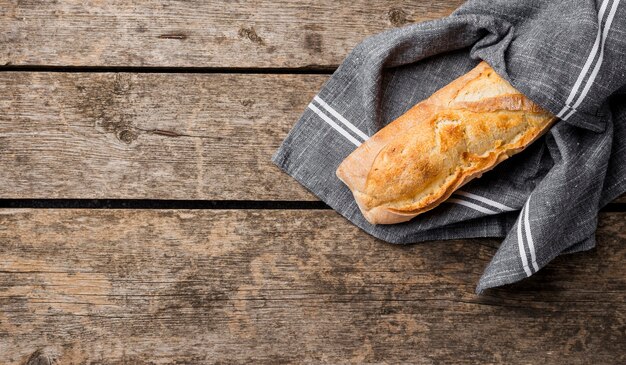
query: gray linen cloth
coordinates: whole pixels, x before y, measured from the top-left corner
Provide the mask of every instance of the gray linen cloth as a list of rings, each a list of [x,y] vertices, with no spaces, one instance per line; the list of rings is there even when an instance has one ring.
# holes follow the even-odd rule
[[[477,0],[467,2],[448,17],[389,30],[367,38],[353,49],[311,102],[272,158],[273,162],[347,219],[371,235],[388,242],[403,244],[432,240],[478,237],[504,237],[503,241],[480,279],[476,291],[518,281],[535,273],[558,255],[594,248],[599,209],[626,191],[626,5],[617,0],[549,0],[543,1]],[[362,216],[350,191],[334,174],[339,163],[364,141],[415,104],[474,67],[481,60],[485,60],[504,78],[533,101],[561,119],[541,138],[526,149],[465,186],[440,206],[405,223],[394,225],[371,225]]]

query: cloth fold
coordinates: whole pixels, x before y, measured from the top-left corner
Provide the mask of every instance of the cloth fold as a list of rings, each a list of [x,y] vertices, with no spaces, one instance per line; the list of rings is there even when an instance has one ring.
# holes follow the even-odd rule
[[[467,2],[448,17],[389,30],[367,38],[354,48],[313,99],[274,155],[272,161],[340,214],[371,235],[388,242],[403,244],[433,240],[478,237],[503,237],[503,241],[478,283],[477,292],[523,279],[535,273],[558,255],[594,248],[599,209],[626,191],[626,10],[620,0],[498,1],[475,0]],[[339,163],[365,140],[417,103],[475,66],[481,60],[487,61],[496,72],[532,100],[560,118],[550,131],[527,148],[456,192],[448,201],[408,222],[395,225],[371,225],[362,216],[350,191],[334,174]]]

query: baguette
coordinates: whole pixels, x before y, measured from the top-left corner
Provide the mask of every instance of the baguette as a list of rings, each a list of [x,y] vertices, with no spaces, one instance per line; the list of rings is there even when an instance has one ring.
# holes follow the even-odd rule
[[[352,152],[338,167],[336,176],[348,186],[365,218],[372,224],[393,224],[407,221],[420,214],[434,208],[445,200],[456,190],[471,180],[481,175],[512,155],[521,151],[548,130],[556,118],[524,96],[496,73],[486,62],[482,62],[474,69],[450,83],[410,109],[404,114],[383,128]]]

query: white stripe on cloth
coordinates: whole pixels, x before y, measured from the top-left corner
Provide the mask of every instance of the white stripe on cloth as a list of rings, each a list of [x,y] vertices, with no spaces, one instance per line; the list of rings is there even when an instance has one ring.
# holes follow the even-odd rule
[[[564,113],[570,110],[569,107],[582,83],[597,53],[600,43],[601,39],[602,27],[602,22],[609,0],[604,0],[601,6],[600,10],[598,14],[598,28],[596,38],[594,44],[590,53],[567,99],[566,104],[563,108],[557,115],[558,118],[562,118]]]
[[[330,118],[326,115],[314,105],[311,103],[307,106],[328,124],[337,131],[351,142],[358,147],[362,143],[359,141],[342,128]]]
[[[527,276],[531,276],[532,272],[529,267],[523,242],[522,231],[522,225],[523,215],[526,207],[525,205],[520,214],[518,220],[517,235],[517,239],[519,251],[523,266],[525,272]]]
[[[330,113],[333,116],[358,136],[365,141],[370,138],[364,133],[356,127],[341,115],[334,109],[324,101],[317,95],[314,98],[314,100]]]
[[[517,210],[500,203],[493,200],[485,197],[479,196],[475,194],[459,190],[457,190],[454,194],[454,195],[458,195],[470,198],[484,203],[488,205],[490,205],[503,211],[512,211]]]
[[[598,15],[598,28],[595,42],[589,55],[566,101],[566,105],[562,109],[557,115],[557,117],[567,121],[576,111],[576,108],[581,104],[590,88],[595,80],[604,55],[604,46],[606,39],[609,30],[616,10],[620,0],[614,0],[605,28],[603,25],[603,20],[605,12],[610,0],[604,0],[600,8]],[[571,103],[578,92],[582,83],[590,68],[593,64],[599,49],[600,49],[600,57],[596,60],[594,69],[586,83],[582,93],[578,98],[575,104],[571,107]]]
[[[531,258],[531,263],[536,273],[539,269],[536,260],[536,254],[529,221],[529,207],[530,197],[529,197],[524,207],[524,222],[526,237]]]
[[[476,204],[459,199],[452,198],[445,201],[447,202],[454,203],[465,206],[483,213],[492,215],[497,214],[498,214],[498,212],[482,207]]]
[[[604,56],[605,44],[607,36],[612,24],[617,8],[619,4],[620,0],[615,0],[613,3],[610,11],[604,28],[602,34],[601,44],[600,49],[600,55],[590,76],[583,90],[576,103],[572,106],[572,110],[569,114],[564,117],[564,120],[567,120],[576,110],[580,105],[587,95],[597,76],[603,61]]]

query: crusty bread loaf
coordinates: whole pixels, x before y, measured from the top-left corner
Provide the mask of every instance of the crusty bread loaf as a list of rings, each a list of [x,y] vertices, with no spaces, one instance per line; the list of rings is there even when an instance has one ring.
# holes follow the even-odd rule
[[[528,146],[552,125],[556,118],[532,102],[503,79],[486,62],[481,62],[477,67],[455,80],[412,108],[382,129],[355,150],[339,165],[336,174],[351,190],[359,207],[367,220],[373,224],[393,224],[407,221],[421,213],[432,209],[445,200],[457,189],[472,179],[491,169],[500,162]]]

